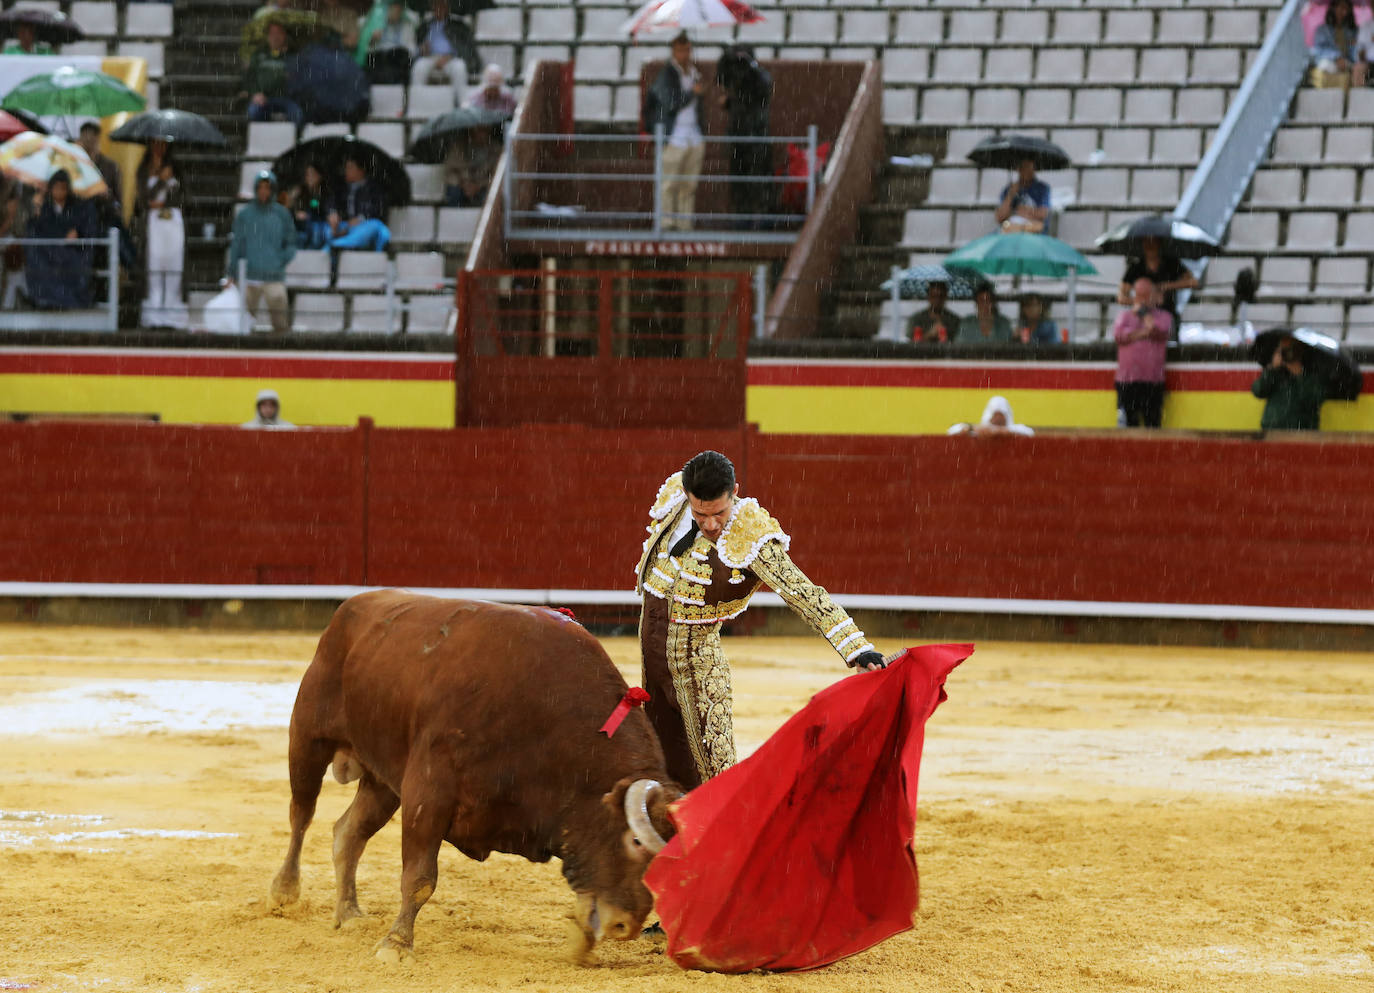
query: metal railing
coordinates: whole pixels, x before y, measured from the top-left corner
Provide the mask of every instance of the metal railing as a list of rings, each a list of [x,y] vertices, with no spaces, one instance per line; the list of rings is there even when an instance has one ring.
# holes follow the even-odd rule
[[[570,241],[612,237],[618,240],[694,240],[793,243],[815,202],[818,182],[818,128],[812,124],[804,136],[702,136],[706,149],[717,146],[760,145],[805,147],[806,175],[735,175],[703,171],[693,176],[664,172],[663,154],[669,139],[659,125],[651,138],[621,135],[541,133],[522,134],[512,127],[506,134],[506,167],[503,177],[505,237]],[[778,188],[778,203],[788,186],[805,184],[803,212],[776,211],[743,213],[715,211],[679,214],[664,209],[665,183],[694,179],[698,186],[733,186],[760,185]],[[573,147],[615,143],[632,146],[621,161],[635,161],[646,140],[652,142],[651,171],[552,171],[539,167],[525,172],[518,168],[520,147],[550,142]],[[614,209],[592,209],[575,185],[603,183],[642,187],[612,201]],[[549,197],[563,202],[544,202],[534,190],[558,190]],[[651,206],[643,210],[644,186],[651,187]],[[565,198],[561,189],[572,185],[571,195]]]
[[[104,275],[106,286],[105,298],[94,300],[90,308],[9,309],[15,297],[13,284],[6,285],[4,297],[5,308],[0,310],[0,331],[33,331],[114,332],[118,331],[119,303],[119,231],[112,227],[106,236],[93,238],[0,238],[0,255],[11,246],[59,246],[74,249],[86,247],[106,249],[106,264],[102,267],[90,266],[88,278],[93,279],[98,275]],[[19,277],[21,271],[5,273],[7,283]]]
[[[1275,133],[1287,117],[1291,102],[1307,71],[1310,59],[1301,22],[1302,0],[1287,0],[1226,114],[1203,159],[1175,209],[1174,216],[1187,220],[1220,240],[1258,167],[1265,159]],[[1205,259],[1193,265],[1193,271],[1201,278],[1207,265]],[[1190,294],[1186,290],[1178,294],[1178,307],[1184,307]]]

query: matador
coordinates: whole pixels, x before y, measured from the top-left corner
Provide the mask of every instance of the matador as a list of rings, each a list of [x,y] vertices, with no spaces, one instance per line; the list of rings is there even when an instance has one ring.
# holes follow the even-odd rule
[[[779,524],[754,498],[740,499],[732,463],[722,454],[708,450],[696,456],[663,483],[651,508],[648,535],[637,571],[637,590],[642,600],[640,631],[644,686],[652,698],[644,707],[664,747],[669,775],[688,790],[735,764],[730,671],[720,641],[721,623],[742,614],[759,585],[766,584],[837,651],[849,666],[865,669],[881,668],[885,662],[850,616],[793,564],[788,554],[790,540]]]

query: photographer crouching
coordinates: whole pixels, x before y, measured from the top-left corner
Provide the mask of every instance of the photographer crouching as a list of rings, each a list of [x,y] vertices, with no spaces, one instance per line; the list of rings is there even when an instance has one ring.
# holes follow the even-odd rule
[[[1261,430],[1318,430],[1320,426],[1320,407],[1327,397],[1328,383],[1324,377],[1304,366],[1302,346],[1290,336],[1283,339],[1275,350],[1269,365],[1251,385],[1253,396],[1266,401],[1261,420]]]

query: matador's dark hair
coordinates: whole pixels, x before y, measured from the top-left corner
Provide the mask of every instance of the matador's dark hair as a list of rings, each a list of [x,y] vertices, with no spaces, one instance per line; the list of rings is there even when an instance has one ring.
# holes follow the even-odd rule
[[[712,501],[732,492],[736,482],[734,467],[730,460],[719,452],[708,450],[700,453],[687,462],[682,471],[682,484],[687,493],[700,500]]]

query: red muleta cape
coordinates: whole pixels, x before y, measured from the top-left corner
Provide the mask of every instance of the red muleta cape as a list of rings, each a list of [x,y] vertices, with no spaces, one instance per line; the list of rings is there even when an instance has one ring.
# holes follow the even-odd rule
[[[918,872],[913,847],[919,769],[926,721],[944,696],[946,675],[972,653],[973,645],[938,645],[908,649],[885,670],[845,677],[821,692],[748,758],[696,789],[670,808],[678,833],[653,861],[644,875],[668,938],[667,953],[680,967],[713,971],[802,970],[825,966],[911,928],[918,901]]]

